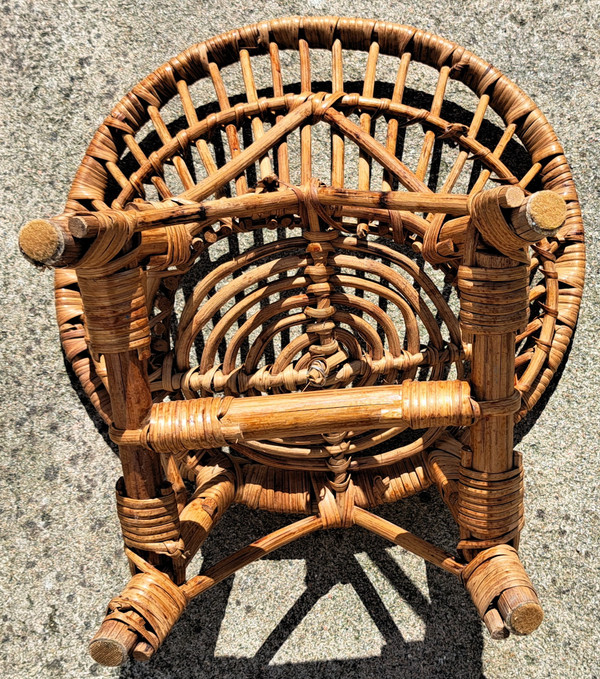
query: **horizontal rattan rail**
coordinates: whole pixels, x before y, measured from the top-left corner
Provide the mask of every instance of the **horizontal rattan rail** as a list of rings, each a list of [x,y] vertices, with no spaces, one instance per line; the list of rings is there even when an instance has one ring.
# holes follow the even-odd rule
[[[385,429],[389,427],[409,427],[415,429],[426,427],[469,426],[475,422],[481,410],[479,404],[469,397],[470,387],[467,381],[411,382],[398,386],[369,387],[335,392],[315,392],[253,397],[241,400],[231,397],[219,397],[159,403],[152,407],[149,424],[143,429],[123,431],[112,430],[111,437],[115,443],[145,446],[159,453],[178,454],[194,449],[212,448],[245,441],[291,436],[300,432],[305,435],[352,430]]]
[[[578,318],[585,262],[582,221],[576,190],[558,138],[533,101],[497,69],[457,44],[412,27],[372,20],[330,17],[292,17],[250,25],[194,45],[150,74],[119,102],[96,132],[77,172],[63,214],[28,222],[20,231],[20,250],[35,265],[54,267],[57,317],[63,349],[79,381],[118,445],[123,474],[116,487],[116,506],[132,577],[122,593],[112,599],[89,649],[95,660],[109,666],[152,657],[193,598],[268,553],[321,529],[361,526],[460,578],[493,638],[532,633],[542,621],[542,608],[517,553],[525,517],[523,456],[513,448],[514,426],[539,400],[565,356]],[[293,515],[292,522],[189,578],[185,569],[231,504]],[[459,537],[455,555],[374,514],[373,509],[420,492],[435,485],[457,524]],[[435,78],[430,92],[415,92],[411,75],[422,68]],[[214,102],[197,101],[196,83],[204,79],[214,90]]]

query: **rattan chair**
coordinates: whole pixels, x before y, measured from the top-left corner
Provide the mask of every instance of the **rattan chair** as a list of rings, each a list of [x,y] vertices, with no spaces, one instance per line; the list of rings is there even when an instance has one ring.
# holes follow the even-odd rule
[[[94,659],[108,666],[151,657],[192,599],[261,556],[317,530],[359,525],[415,553],[461,579],[493,637],[531,633],[542,621],[541,605],[516,552],[524,519],[522,456],[513,450],[513,425],[536,404],[563,359],[576,323],[583,284],[584,248],[581,214],[570,170],[557,137],[535,103],[498,70],[459,45],[412,27],[371,20],[328,17],[293,18],[257,23],[192,46],[140,82],[116,106],[97,131],[76,174],[63,215],[29,222],[20,233],[21,250],[35,264],[56,267],[56,307],[62,345],[77,377],[119,447],[123,473],[116,490],[117,510],[133,578],[112,602],[89,648]],[[231,503],[302,516],[188,580],[185,568]],[[371,509],[417,493],[435,484],[458,525],[460,538],[454,555],[377,516]]]

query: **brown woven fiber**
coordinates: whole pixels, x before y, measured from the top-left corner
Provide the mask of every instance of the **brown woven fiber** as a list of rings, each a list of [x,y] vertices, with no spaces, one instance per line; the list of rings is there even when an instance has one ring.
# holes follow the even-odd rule
[[[151,657],[192,599],[251,562],[317,530],[359,525],[409,550],[460,578],[494,639],[533,632],[542,621],[542,608],[516,551],[524,521],[524,460],[513,448],[514,426],[539,400],[563,360],[575,328],[583,286],[584,256],[583,226],[575,187],[559,140],[534,102],[498,70],[459,45],[412,27],[371,20],[329,17],[292,17],[246,26],[193,46],[149,74],[118,103],[95,134],[74,179],[63,215],[26,223],[19,238],[24,255],[38,265],[55,267],[57,321],[65,354],[120,451],[123,475],[117,484],[116,505],[133,579],[111,603],[89,649],[94,660],[110,666]],[[298,515],[294,521],[188,579],[185,568],[233,502],[255,509]],[[376,515],[371,510],[422,491],[435,484],[458,525],[460,539],[453,555]],[[344,68],[360,55],[364,70],[358,83]],[[269,82],[258,79],[257,59],[270,66]],[[326,63],[329,76],[325,84],[314,65]]]

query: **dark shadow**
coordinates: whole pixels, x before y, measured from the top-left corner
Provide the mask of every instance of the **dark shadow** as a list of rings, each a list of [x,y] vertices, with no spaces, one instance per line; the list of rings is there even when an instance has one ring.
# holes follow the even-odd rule
[[[390,544],[359,528],[316,533],[264,558],[271,560],[303,560],[306,565],[305,589],[277,624],[265,626],[260,644],[252,657],[215,656],[217,641],[227,606],[244,607],[246,602],[230,599],[233,577],[226,580],[191,603],[155,657],[147,664],[130,663],[120,671],[122,679],[162,676],[178,679],[190,677],[287,677],[293,675],[312,677],[339,677],[351,675],[360,679],[370,679],[379,674],[385,677],[455,677],[480,679],[482,670],[483,633],[481,624],[466,591],[455,577],[433,566],[426,565],[427,590],[424,594],[410,579],[389,552]],[[382,638],[381,654],[368,657],[277,664],[272,660],[317,603],[337,584],[349,584],[357,595]],[[257,537],[289,523],[294,518],[252,511],[243,506],[234,506],[227,513],[203,546],[204,563],[209,566]],[[380,508],[379,514],[442,546],[449,547],[456,542],[454,522],[437,494],[426,491],[419,496]],[[405,640],[417,636],[413,630],[399,628],[376,588],[355,557],[365,553],[371,561],[370,569],[383,576],[398,595],[420,619],[424,632],[421,640]],[[347,611],[340,611],[340,619],[348,620]],[[350,623],[347,634],[357,636]],[[245,634],[243,626],[236,633]]]

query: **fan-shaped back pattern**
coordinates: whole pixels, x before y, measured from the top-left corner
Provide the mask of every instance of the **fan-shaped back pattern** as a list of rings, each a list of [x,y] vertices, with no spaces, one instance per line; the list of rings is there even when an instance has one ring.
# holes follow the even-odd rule
[[[569,206],[566,223],[555,237],[535,245],[530,267],[532,282],[530,323],[518,339],[517,386],[523,398],[519,419],[538,401],[563,358],[575,326],[583,282],[584,256],[581,214],[569,167],[558,139],[542,113],[518,87],[496,69],[461,46],[421,30],[380,21],[326,17],[300,17],[250,25],[197,44],[155,70],[120,101],[95,134],[72,185],[67,211],[119,209],[143,199],[151,186],[162,201],[202,200],[210,197],[255,195],[269,187],[257,185],[277,171],[279,181],[301,185],[312,179],[311,133],[317,119],[331,128],[330,177],[320,177],[329,187],[344,187],[346,174],[354,180],[352,188],[379,191],[402,185],[408,190],[430,190],[424,184],[436,142],[457,143],[457,153],[445,177],[439,179],[440,192],[451,192],[463,173],[469,173],[471,196],[481,190],[489,180],[527,188],[532,181],[563,196]],[[224,218],[215,225],[210,219],[188,226],[178,242],[171,243],[166,263],[185,271],[201,250],[235,232],[280,227],[292,236],[299,225],[298,215],[283,208],[258,217]],[[348,207],[344,231],[351,235],[370,233],[408,243],[417,251],[422,250],[426,222],[440,226],[448,217],[438,214],[398,226],[389,212]],[[77,292],[72,275],[59,273],[57,298],[65,347],[88,394],[103,413],[109,405],[81,342],[74,350],[71,339],[78,317],[72,309],[64,318],[63,297],[73,304]],[[167,352],[169,308],[179,270],[158,272],[153,284],[160,311],[153,317],[153,362],[157,370]],[[429,110],[402,103],[408,74],[416,61],[439,71]],[[469,124],[445,118],[441,113],[450,80],[462,82],[474,92],[472,118]],[[422,130],[417,167],[405,168],[395,157],[399,137],[408,125]],[[212,83],[219,107],[200,121],[191,95],[189,86],[204,77]],[[383,121],[385,136],[375,150],[361,145],[357,164],[347,168],[345,146],[355,143],[358,130],[373,132],[376,120]],[[384,54],[397,60],[397,76],[391,98],[374,97],[378,62]],[[315,50],[327,50],[331,64],[329,93],[312,92],[311,55]],[[354,50],[368,53],[361,91],[353,91],[344,79],[344,57]],[[487,108],[497,112],[504,124],[502,135],[491,148],[478,138]],[[513,135],[519,138],[531,158],[518,176],[502,160]],[[258,55],[268,55],[273,79],[269,87],[258,93],[251,63]],[[311,100],[311,116],[294,129],[274,131],[284,115]],[[226,67],[238,69],[245,89],[232,105],[226,89],[222,72]],[[185,350],[194,332],[185,309],[177,367],[189,368]],[[259,144],[267,135],[268,141],[256,152],[252,163],[236,168],[234,162],[243,147]],[[299,71],[291,72],[280,65],[283,50],[297,50]],[[289,162],[290,135],[300,136],[301,162]],[[185,118],[174,127],[164,121],[159,109],[171,101],[170,111]],[[135,136],[140,130],[152,136],[152,146],[143,150]],[[433,255],[433,261],[451,272],[455,258]],[[383,178],[375,185],[372,161],[382,164]],[[378,255],[405,259],[380,245]],[[242,139],[242,127],[249,121],[252,139]],[[219,168],[218,152],[226,155],[227,163]],[[212,367],[205,359],[201,371],[204,377]],[[224,135],[227,148],[215,148]],[[476,161],[480,168],[478,175],[471,172]],[[290,238],[289,248],[302,248]],[[456,327],[447,311],[444,320]],[[374,247],[363,242],[350,247]],[[273,245],[271,250],[282,252],[281,245]],[[457,345],[456,332],[450,342]]]

